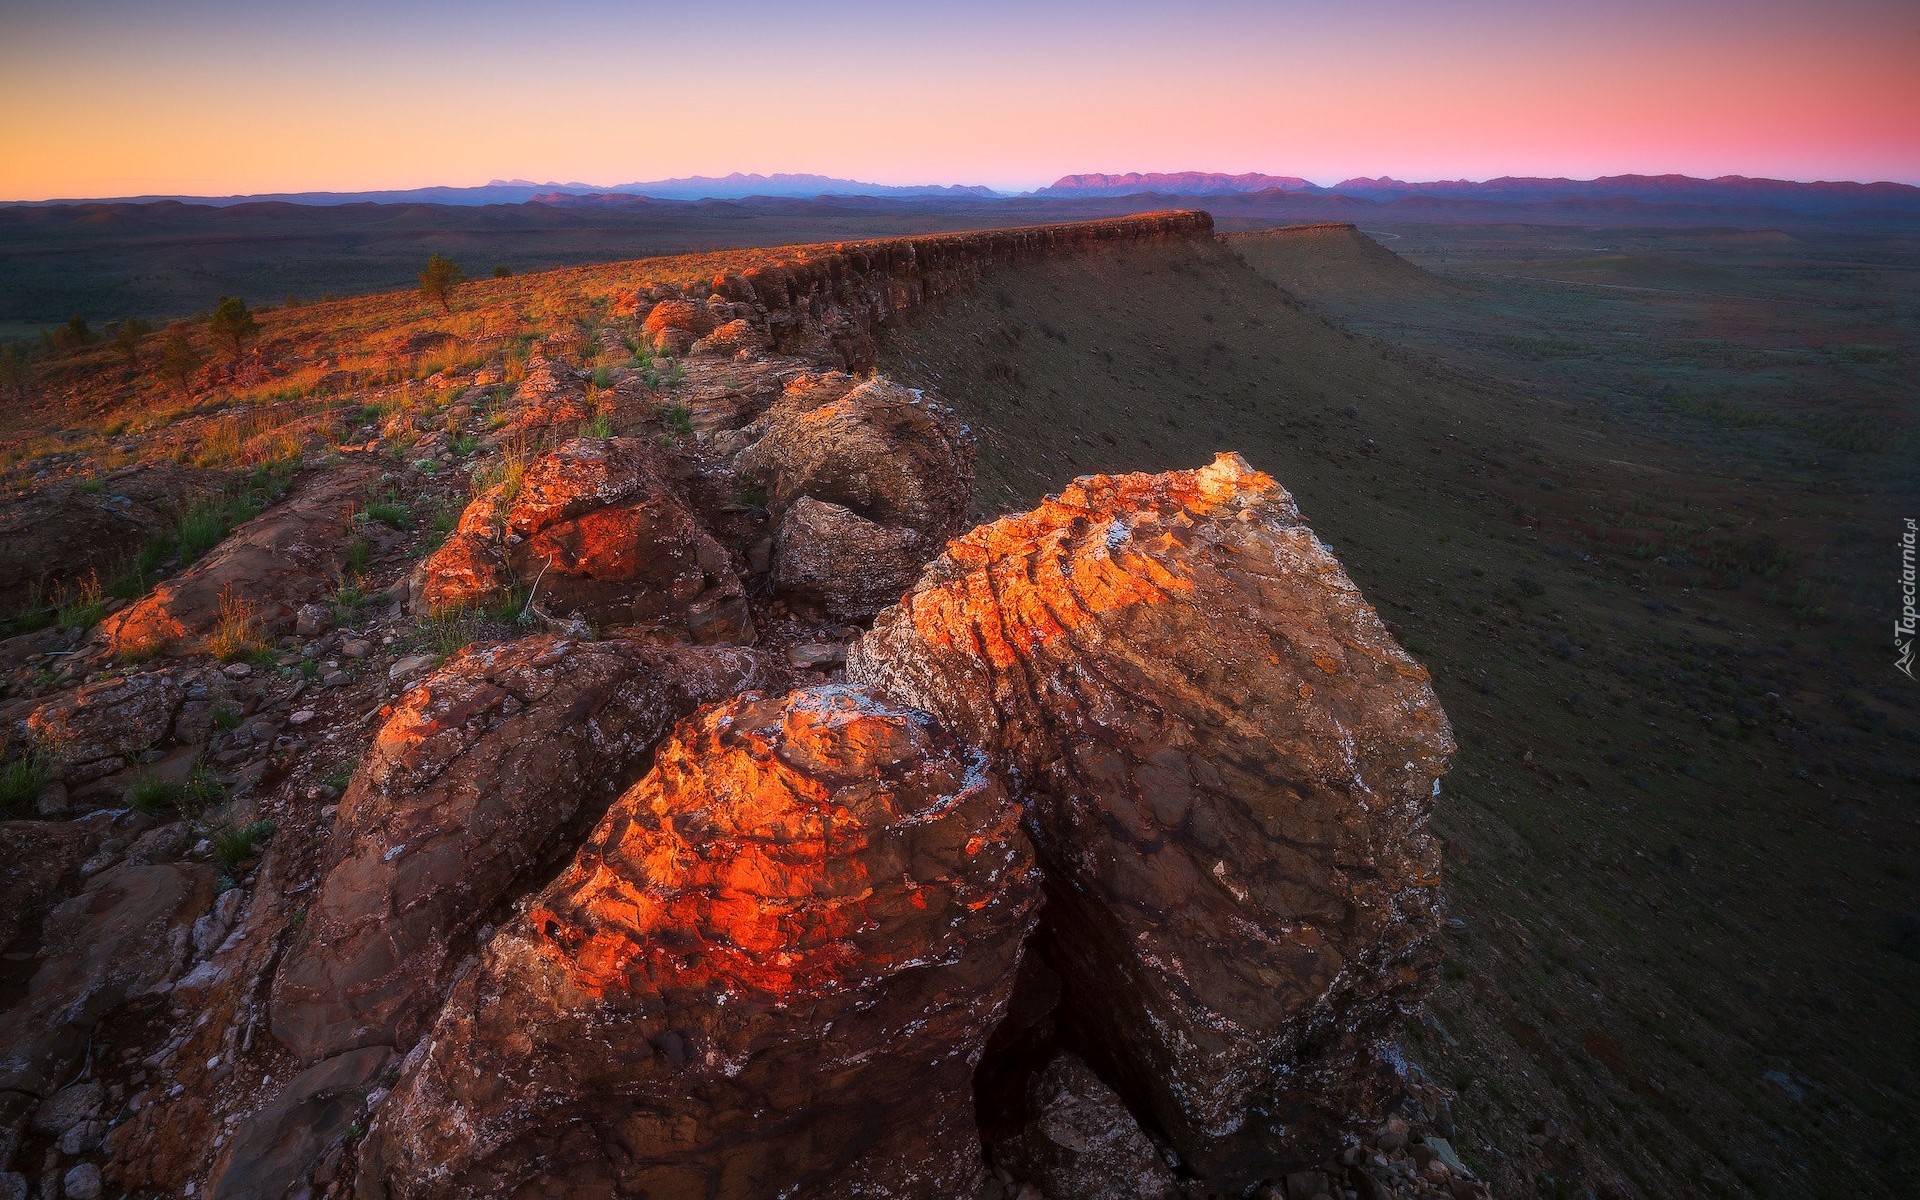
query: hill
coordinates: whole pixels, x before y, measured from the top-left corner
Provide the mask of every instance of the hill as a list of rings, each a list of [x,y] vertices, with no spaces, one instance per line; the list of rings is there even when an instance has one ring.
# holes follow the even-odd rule
[[[1284,287],[1288,292],[1315,304],[1339,306],[1365,298],[1393,297],[1435,301],[1458,293],[1458,286],[1406,261],[1349,223],[1322,223],[1279,227],[1262,231],[1226,235],[1225,242],[1258,272]]]

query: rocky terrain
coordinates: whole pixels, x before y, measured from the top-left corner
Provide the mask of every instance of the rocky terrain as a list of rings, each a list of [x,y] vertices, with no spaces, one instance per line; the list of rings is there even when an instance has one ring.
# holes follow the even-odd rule
[[[1451,1096],[1399,1052],[1399,1028],[1438,980],[1441,865],[1428,824],[1455,746],[1430,683],[1275,480],[1231,452],[1180,471],[1082,476],[1033,509],[987,521],[973,494],[976,436],[937,396],[873,374],[876,334],[1004,264],[1113,244],[1208,238],[1204,213],[743,254],[702,275],[678,261],[632,264],[534,338],[375,326],[351,337],[448,356],[421,380],[355,375],[345,334],[311,368],[340,374],[322,404],[259,424],[279,401],[253,396],[239,468],[198,486],[146,450],[205,455],[268,353],[202,378],[225,402],[125,439],[121,465],[74,460],[8,504],[11,528],[40,530],[38,587],[58,596],[58,619],[0,642],[6,685],[0,1196],[390,1197],[605,1196],[1354,1197],[1486,1194],[1456,1149]],[[130,529],[178,528],[120,597],[102,593],[100,547],[57,545],[64,512],[123,509]],[[230,527],[194,547],[181,514],[208,513],[215,496]]]

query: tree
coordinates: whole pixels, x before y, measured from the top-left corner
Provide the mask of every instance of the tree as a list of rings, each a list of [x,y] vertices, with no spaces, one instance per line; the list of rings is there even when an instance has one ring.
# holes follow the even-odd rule
[[[193,343],[184,324],[175,324],[169,328],[162,345],[159,373],[162,378],[174,382],[183,393],[187,391],[202,362],[202,356]]]
[[[130,366],[138,363],[140,342],[153,329],[148,322],[134,318],[128,318],[120,322],[109,324],[106,328],[111,338],[113,348]]]
[[[418,275],[422,293],[429,299],[441,303],[444,312],[450,312],[450,294],[455,286],[465,281],[465,276],[457,265],[450,259],[436,253],[430,256],[427,269]]]
[[[219,298],[208,324],[209,339],[215,349],[236,365],[248,345],[260,337],[260,328],[248,306],[239,297],[224,297]]]
[[[60,350],[69,352],[78,350],[91,342],[94,336],[83,316],[75,315],[61,328],[53,334],[54,345]]]
[[[503,279],[512,276],[512,269],[508,265],[501,264],[494,267],[492,272],[494,279]]]

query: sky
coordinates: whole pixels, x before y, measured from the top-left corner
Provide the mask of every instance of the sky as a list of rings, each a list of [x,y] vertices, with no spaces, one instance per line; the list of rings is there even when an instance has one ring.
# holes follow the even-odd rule
[[[0,0],[0,199],[468,186],[506,178],[608,185],[698,174],[807,172],[888,184],[962,183],[1025,191],[1068,173],[1197,170],[1295,175],[1325,184],[1361,174],[1413,180],[1670,172],[1920,183],[1920,4],[1910,0],[1632,0],[1620,3],[1411,0],[1200,0],[1104,3],[733,0],[729,4],[356,0],[322,4],[221,0]]]

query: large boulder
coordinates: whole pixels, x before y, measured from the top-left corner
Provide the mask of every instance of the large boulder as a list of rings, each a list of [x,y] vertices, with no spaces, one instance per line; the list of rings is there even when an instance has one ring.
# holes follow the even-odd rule
[[[624,643],[583,643],[542,636],[461,654],[404,694],[350,783],[326,847],[318,892],[275,977],[270,1021],[275,1035],[304,1061],[376,1043],[406,1047],[424,1030],[479,925],[537,871],[552,868],[612,799],[637,778],[657,741],[694,708],[770,682],[762,655],[744,649],[646,648]]]
[[[668,299],[656,304],[649,313],[644,323],[644,330],[650,344],[655,350],[670,354],[684,354],[700,339],[712,332],[715,327],[714,318],[705,306],[679,299]]]
[[[214,899],[218,871],[202,864],[172,863],[157,865],[122,864],[94,876],[79,893],[51,909],[43,926],[40,962],[25,996],[0,1016],[0,1090],[45,1096],[71,1078],[84,1058],[95,1023],[131,998],[164,992],[190,961],[192,928]]]
[[[944,544],[964,528],[972,495],[975,443],[970,431],[951,410],[880,376],[833,396],[833,375],[797,381],[760,421],[765,433],[733,459],[735,470],[764,486],[771,515],[783,525],[802,498],[843,510],[833,518],[842,527],[858,525],[844,541],[815,541],[805,530],[780,537],[774,564],[775,582],[780,589],[821,601],[831,614],[846,619],[869,617],[900,594]],[[910,532],[914,538],[882,538],[881,530]],[[818,526],[826,515],[816,509],[808,517]],[[880,558],[869,553],[882,540],[887,544]]]
[[[21,704],[12,709],[4,740],[17,750],[37,753],[64,782],[79,784],[118,772],[134,757],[167,741],[187,699],[188,689],[177,670],[163,669],[90,682],[39,703]]]
[[[458,986],[373,1124],[361,1153],[361,1197],[697,1196],[715,1198],[975,1195],[985,1173],[972,1114],[971,1077],[982,1044],[1004,1007],[1038,897],[1017,808],[980,752],[957,741],[923,714],[851,687],[816,687],[773,700],[750,694],[685,722],[659,749],[654,769],[614,805],[571,866],[490,943]]]
[[[849,653],[847,676],[926,710],[991,751],[1032,796],[1028,820],[1049,881],[1041,944],[1064,981],[1060,1036],[1166,1135],[1189,1166],[1216,1190],[1235,1192],[1289,1164],[1310,1165],[1337,1148],[1339,1126],[1383,1102],[1382,1045],[1402,1010],[1423,995],[1435,974],[1439,855],[1426,821],[1454,743],[1424,669],[1401,649],[1280,486],[1231,454],[1205,469],[1157,475],[1085,476],[1030,513],[981,526],[956,542]]]
[[[351,517],[361,507],[373,468],[351,464],[300,481],[288,498],[244,524],[179,575],[161,582],[147,597],[104,620],[100,633],[116,653],[135,657],[154,653],[185,654],[201,651],[234,600],[244,605],[248,622],[261,633],[278,633],[292,628],[298,607],[333,588],[347,543]]]
[[[504,596],[515,578],[528,588],[533,602],[557,615],[578,615],[602,627],[651,632],[667,640],[746,644],[755,636],[744,593],[727,551],[701,527],[679,492],[657,448],[643,439],[585,437],[571,440],[530,464],[512,497],[497,488],[472,502],[452,537],[416,571],[410,585],[410,603],[417,613],[487,603]]]

